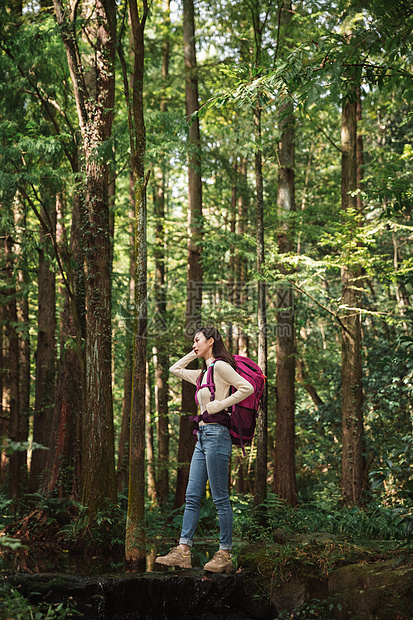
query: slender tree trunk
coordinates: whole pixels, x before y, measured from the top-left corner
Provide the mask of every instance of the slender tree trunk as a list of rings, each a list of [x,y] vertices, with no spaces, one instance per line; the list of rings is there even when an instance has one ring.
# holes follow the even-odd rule
[[[276,374],[276,423],[275,440],[274,491],[291,505],[296,505],[295,450],[295,340],[294,313],[294,291],[287,282],[279,286],[277,293],[277,336],[276,353],[277,357]],[[291,213],[295,210],[294,187],[294,118],[290,107],[290,112],[282,124],[282,134],[278,151],[279,165],[277,202],[280,217],[283,221],[280,227],[282,231],[278,236],[278,245],[280,254],[291,252],[293,245],[293,228]],[[282,265],[279,270],[287,275],[289,271]]]
[[[128,508],[126,529],[125,552],[127,562],[142,565],[146,559],[145,530],[145,402],[146,380],[147,294],[147,258],[146,235],[147,214],[146,195],[147,177],[145,178],[145,161],[146,141],[143,102],[144,58],[144,30],[149,8],[145,0],[140,15],[136,0],[131,0],[129,6],[133,40],[134,61],[132,97],[130,97],[125,63],[121,54],[127,104],[130,110],[128,120],[131,145],[131,166],[133,178],[135,206],[135,280],[134,305],[133,369],[132,398],[130,423]]]
[[[295,448],[295,340],[294,313],[294,296],[292,287],[287,283],[280,285],[277,292],[277,308],[276,379],[276,417],[274,473],[273,490],[291,505],[296,505]],[[278,160],[279,164],[278,177],[277,205],[280,222],[279,227],[278,242],[279,254],[289,253],[294,248],[292,214],[295,210],[295,186],[294,177],[295,155],[294,141],[295,137],[294,125],[295,121],[291,102],[286,101],[279,108],[281,137],[278,147]],[[291,20],[291,3],[287,3],[281,17],[280,27],[287,28]],[[279,270],[286,275],[290,272],[281,265]]]
[[[266,302],[266,284],[263,278],[263,271],[265,263],[264,226],[263,182],[261,140],[261,110],[257,102],[254,115],[256,147],[255,158],[256,202],[257,232],[257,271],[259,275],[258,286],[258,364],[266,377],[267,375],[267,325]],[[258,417],[256,437],[257,455],[254,504],[259,505],[265,501],[267,494],[267,477],[268,473],[267,460],[267,447],[268,433],[267,412],[268,394],[267,383],[265,383],[261,409]]]
[[[146,443],[147,465],[147,479],[148,499],[154,504],[156,501],[156,480],[155,461],[154,440],[154,436],[152,420],[153,401],[152,388],[152,380],[149,367],[147,363],[146,396]]]
[[[238,285],[236,275],[235,244],[234,242],[236,230],[237,200],[237,196],[238,160],[235,154],[233,162],[233,175],[231,191],[231,204],[229,216],[229,230],[231,237],[230,250],[229,271],[228,294],[228,300],[231,305],[235,304],[237,292],[236,290]],[[227,348],[230,353],[233,353],[234,345],[234,326],[232,320],[229,320],[227,326]]]
[[[36,383],[33,428],[33,441],[44,446],[48,446],[49,442],[55,398],[56,331],[56,304],[55,300],[56,290],[54,270],[50,269],[48,254],[48,241],[43,232],[41,232],[39,251],[38,286],[38,329],[36,359]],[[30,471],[29,490],[33,493],[39,489],[41,475],[45,470],[47,459],[47,452],[41,448],[33,451]],[[50,213],[50,220],[53,224],[55,233],[56,214]]]
[[[187,276],[187,299],[185,323],[186,349],[190,349],[194,335],[201,324],[202,282],[201,248],[202,230],[202,191],[199,118],[197,118],[189,125],[188,134],[188,261]],[[189,471],[189,466],[193,451],[194,443],[192,433],[192,425],[188,416],[196,414],[196,405],[194,400],[195,388],[187,382],[182,381],[182,414],[180,420],[180,427],[178,457],[178,471],[174,506],[179,507],[184,503]],[[184,0],[183,29],[184,44],[186,117],[199,109],[198,98],[198,83],[195,40],[195,25],[193,0]]]
[[[77,193],[73,199],[70,246],[68,253],[73,266],[69,271],[73,296],[71,300],[67,288],[61,284],[61,292],[64,300],[63,309],[60,316],[60,358],[58,362],[56,386],[56,400],[48,445],[47,462],[46,466],[48,475],[43,484],[43,490],[47,492],[57,491],[60,497],[69,493],[71,498],[80,501],[81,459],[81,423],[85,406],[85,387],[84,356],[82,345],[85,328],[85,301],[84,286],[85,280],[83,268],[84,258],[84,250],[82,241],[81,202]],[[57,224],[56,239],[63,255],[68,247],[64,222],[64,198],[58,194],[56,201]]]
[[[155,375],[155,397],[158,420],[157,425],[158,451],[157,476],[156,484],[158,501],[162,505],[166,504],[169,488],[169,429],[168,406],[168,378],[169,358],[166,345],[161,336],[165,330],[167,297],[166,292],[166,247],[165,224],[165,203],[166,167],[167,157],[164,156],[157,174],[156,193],[154,198],[156,226],[155,239],[156,304],[155,311],[157,320],[156,331],[158,335],[154,347]],[[170,47],[168,38],[170,29],[170,1],[166,0],[165,7],[165,25],[167,34],[164,38],[163,47],[162,81],[165,83],[169,73],[169,67]],[[167,112],[167,104],[164,97],[161,103],[161,112]]]
[[[262,112],[259,100],[257,100],[254,110],[255,167],[256,201],[257,252],[258,294],[258,363],[263,373],[267,377],[267,324],[266,301],[266,284],[264,280],[265,253],[264,224],[263,176],[262,167],[262,145],[261,116]],[[267,444],[268,434],[267,413],[268,393],[266,383],[262,399],[262,406],[257,421],[256,441],[257,451],[255,489],[254,506],[262,504],[267,497]],[[261,65],[262,43],[262,36],[264,25],[261,21],[261,1],[256,0],[253,6],[253,19],[255,42],[255,63],[258,70]]]
[[[4,350],[5,343],[4,340],[4,322],[5,316],[4,309],[4,304],[0,302],[0,437],[6,436],[5,431],[5,421],[6,419],[3,405],[4,393],[4,378],[6,370]],[[0,246],[0,266],[3,262],[2,258],[3,248],[4,247]],[[1,473],[1,466],[0,469],[0,485],[3,481]],[[0,444],[0,455],[2,446]]]
[[[5,333],[6,321],[6,306],[2,302],[0,305],[0,346],[1,344],[0,357],[1,362],[0,371],[0,437],[4,438],[0,441],[0,483],[3,487],[6,481],[8,458],[6,452],[6,439],[8,436],[8,426],[9,421],[7,399],[7,378],[9,366],[8,361],[8,347],[7,338]],[[0,249],[1,265],[4,266],[4,244],[0,244]]]
[[[126,334],[123,399],[121,428],[118,445],[117,480],[118,491],[124,490],[128,485],[130,420],[132,391],[132,356],[133,334],[132,325],[129,320],[129,313],[132,313],[135,287],[135,244],[133,232],[134,210],[135,212],[133,179],[130,173],[130,185],[129,190],[131,209],[129,212],[129,238],[130,242],[129,253],[129,297],[127,303],[127,317]]]
[[[30,386],[31,382],[30,369],[31,371],[30,333],[29,302],[27,293],[29,285],[29,270],[27,257],[26,253],[20,252],[18,259],[20,266],[18,277],[21,294],[18,307],[18,319],[21,326],[25,326],[20,335],[20,375],[19,379],[20,391],[19,441],[28,443],[29,435],[30,397]],[[27,491],[28,474],[27,467],[27,450],[19,452],[20,462],[20,479],[22,490]],[[26,215],[23,208],[21,232],[24,239],[26,233]]]
[[[247,162],[246,158],[242,158],[239,168],[239,187],[238,210],[236,231],[239,238],[247,232],[248,212],[248,203],[246,195],[247,181]],[[235,259],[235,268],[237,276],[237,285],[235,302],[238,307],[243,308],[247,302],[248,291],[245,291],[247,274],[247,265],[244,257],[237,253]],[[242,325],[238,325],[238,354],[249,357],[249,337]]]
[[[14,253],[13,248],[14,242],[10,235],[6,235],[4,243],[5,245],[5,258],[6,260],[5,269],[7,280],[7,287],[5,293],[8,300],[6,307],[6,330],[9,347],[8,363],[9,365],[9,383],[10,387],[9,394],[9,417],[8,434],[11,442],[19,442],[20,406],[19,381],[19,338],[17,330],[18,319],[17,314],[16,289],[14,271]],[[9,498],[19,498],[20,494],[20,467],[21,463],[18,451],[13,451],[9,458]]]
[[[355,265],[349,251],[341,273],[342,285],[342,306],[347,309],[342,317],[343,328],[342,335],[342,458],[341,484],[344,503],[348,505],[361,503],[363,494],[363,422],[362,403],[363,399],[362,386],[361,339],[361,313],[357,309],[361,305],[360,283],[361,271],[358,265]],[[357,185],[357,142],[356,101],[347,100],[343,102],[341,135],[342,157],[341,205],[344,212],[357,208],[357,199],[354,195]]]

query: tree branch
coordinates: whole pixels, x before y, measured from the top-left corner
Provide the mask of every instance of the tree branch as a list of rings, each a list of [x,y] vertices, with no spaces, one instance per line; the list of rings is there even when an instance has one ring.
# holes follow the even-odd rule
[[[315,298],[303,289],[296,283],[292,279],[287,277],[286,279],[299,291],[308,297],[318,305],[322,309],[327,312],[339,323],[341,327],[346,333],[350,335],[346,327],[342,322],[339,316],[327,307],[322,304]]]

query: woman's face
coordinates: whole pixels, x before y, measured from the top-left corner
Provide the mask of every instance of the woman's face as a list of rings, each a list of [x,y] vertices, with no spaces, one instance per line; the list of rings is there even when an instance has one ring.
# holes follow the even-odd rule
[[[198,358],[208,359],[213,356],[212,351],[214,342],[214,338],[207,339],[202,332],[195,333],[193,348]]]

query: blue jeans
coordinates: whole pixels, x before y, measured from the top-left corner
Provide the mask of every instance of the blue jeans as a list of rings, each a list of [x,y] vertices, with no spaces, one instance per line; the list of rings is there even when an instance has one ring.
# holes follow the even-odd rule
[[[186,501],[180,543],[192,546],[193,540],[199,517],[201,499],[205,490],[208,479],[213,500],[218,512],[220,528],[220,549],[230,550],[232,546],[233,515],[228,492],[228,466],[232,448],[232,443],[228,429],[220,424],[208,424],[200,427],[197,441],[192,458],[186,492]]]

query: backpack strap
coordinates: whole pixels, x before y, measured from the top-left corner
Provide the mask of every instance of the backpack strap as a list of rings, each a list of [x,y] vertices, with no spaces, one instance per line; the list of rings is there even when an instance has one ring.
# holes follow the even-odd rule
[[[210,392],[210,402],[215,400],[215,394],[216,392],[214,380],[214,365],[218,358],[210,364],[207,371],[203,370],[197,380],[195,399],[197,404],[199,404],[197,396],[197,392],[201,389],[205,388],[209,388]],[[199,423],[201,420],[210,423],[212,422],[224,425],[229,429],[230,423],[230,416],[224,411],[211,416],[205,411],[200,414],[201,415],[190,416],[190,420],[195,422],[194,436],[199,428]],[[202,383],[205,373],[207,372],[206,382]]]
[[[210,401],[215,400],[215,395],[214,370],[214,366],[216,359],[209,366],[207,371],[203,370],[199,376],[197,382],[196,386],[195,399],[197,405],[199,405],[198,397],[197,395],[199,390],[205,388],[209,388],[210,392]],[[202,383],[203,379],[205,375],[205,372],[207,372],[206,382]]]

